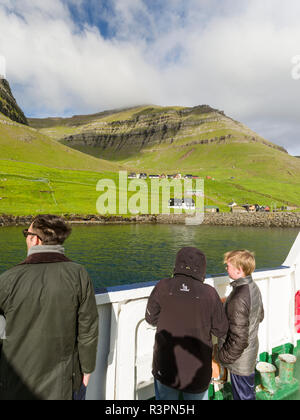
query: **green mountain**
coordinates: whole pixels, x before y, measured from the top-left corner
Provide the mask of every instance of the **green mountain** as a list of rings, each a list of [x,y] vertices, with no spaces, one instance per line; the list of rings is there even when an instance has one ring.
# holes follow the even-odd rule
[[[91,214],[96,212],[96,201],[99,195],[96,190],[96,186],[99,179],[113,176],[121,168],[118,164],[98,159],[67,147],[27,126],[17,123],[0,113],[0,214],[23,215],[45,213],[54,213],[63,214],[68,213]]]
[[[84,214],[96,212],[96,202],[99,194],[96,190],[97,183],[101,178],[114,177],[118,170],[122,168],[119,164],[102,160],[67,147],[46,135],[27,125],[26,118],[14,99],[7,80],[0,80],[0,138],[0,214],[21,215],[44,213],[75,213]]]
[[[64,144],[88,154],[118,163],[129,171],[144,172],[149,174],[190,173],[205,178],[205,204],[216,204],[225,211],[228,202],[235,201],[240,204],[247,202],[251,203],[300,206],[300,160],[291,156],[281,147],[268,141],[241,123],[225,115],[223,111],[216,110],[207,105],[191,108],[173,107],[143,106],[83,116],[75,116],[71,118],[56,118],[36,120],[28,120],[31,125],[38,128],[40,132],[48,135]]]
[[[142,106],[123,110],[108,111],[87,116],[76,116],[64,119],[55,118],[39,120],[30,118],[29,122],[32,126],[40,129],[44,133],[75,149],[101,158],[115,160],[125,159],[146,151],[152,152],[161,148],[182,149],[197,145],[215,145],[237,143],[259,143],[284,151],[284,149],[267,141],[244,125],[226,116],[223,112],[205,105],[191,108],[173,107]]]
[[[76,150],[69,148],[50,137],[28,126],[28,122],[23,112],[18,105],[11,91],[8,81],[4,79],[0,79],[0,160],[9,160],[39,164],[50,167],[70,169],[98,171],[117,171],[121,167],[117,164],[113,163],[84,154]]]
[[[71,169],[99,171],[115,171],[119,169],[119,165],[114,163],[110,162],[87,155],[70,148],[39,132],[33,128],[16,122],[0,113],[0,160],[9,160],[39,164],[50,167]]]
[[[10,118],[10,119],[19,123],[28,125],[27,120],[23,112],[17,103],[11,91],[10,85],[6,79],[0,79],[0,112],[6,116]]]
[[[124,109],[111,110],[90,115],[81,115],[65,118],[28,119],[29,127],[26,118],[14,99],[7,80],[0,81],[0,213],[24,215],[44,212],[88,214],[96,213],[96,202],[99,194],[95,188],[99,179],[113,179],[118,186],[118,170],[124,170],[157,174],[178,172],[196,175],[205,178],[205,204],[219,206],[221,211],[228,210],[228,202],[235,201],[240,204],[248,202],[278,206],[289,205],[300,207],[300,159],[291,156],[282,148],[268,141],[241,123],[227,116],[223,112],[206,105],[191,108],[177,107],[142,106]],[[150,179],[148,184],[150,192]]]

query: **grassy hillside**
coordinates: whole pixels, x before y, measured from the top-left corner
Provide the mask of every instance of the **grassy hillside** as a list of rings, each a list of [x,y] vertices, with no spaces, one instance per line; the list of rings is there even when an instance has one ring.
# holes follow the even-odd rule
[[[135,194],[135,190],[130,192],[125,188],[119,188],[119,173],[115,172],[97,172],[55,169],[40,165],[2,160],[0,163],[0,214],[7,214],[19,216],[26,215],[34,215],[42,213],[51,213],[63,215],[70,215],[74,214],[85,215],[97,214],[97,200],[102,196],[103,191],[97,191],[97,185],[100,180],[109,181],[113,181],[116,188],[116,213],[125,216],[132,216],[131,210],[119,212],[119,198],[120,190],[128,196],[128,204],[131,197]],[[150,213],[151,205],[151,190],[150,181],[147,179],[148,190],[142,194],[143,200],[146,200]]]
[[[117,161],[132,157],[141,152],[146,152],[162,148],[177,148],[179,153],[184,148],[193,145],[241,143],[260,143],[273,148],[284,151],[284,149],[267,141],[244,125],[225,115],[223,111],[216,110],[207,105],[202,105],[193,108],[175,107],[142,106],[114,112],[110,111],[88,116],[80,116],[64,119],[56,118],[37,120],[29,120],[30,124],[39,129],[42,133],[46,134],[75,149],[100,158]]]
[[[83,154],[78,151],[69,148],[48,137],[34,129],[12,121],[0,113],[0,159],[10,159],[18,161],[34,163],[45,165],[50,167],[100,171],[111,171],[118,170],[119,166],[113,163],[108,162]]]
[[[219,145],[196,145],[180,149],[170,147],[160,148],[151,152],[140,153],[133,158],[127,159],[120,162],[126,167],[133,169],[140,168],[149,173],[171,173],[176,172],[197,174],[205,179],[205,190],[207,198],[206,204],[217,204],[223,206],[231,201],[235,201],[240,204],[247,202],[251,203],[268,204],[275,203],[279,206],[285,204],[300,206],[300,160],[278,150],[257,143],[239,144],[238,143]]]
[[[6,160],[0,160],[0,213],[22,215],[44,213],[69,214],[97,214],[96,201],[103,194],[95,190],[99,179],[110,179],[114,181],[116,186],[116,194],[117,214],[119,203],[119,195],[118,172],[105,172],[101,173],[89,171],[63,170],[40,165]],[[253,176],[254,167],[242,168],[238,165],[232,168],[225,159],[224,167],[217,166],[217,162],[222,162],[216,153],[215,166],[201,162],[204,169],[187,171],[204,177],[205,199],[205,205],[218,205],[222,211],[228,211],[228,202],[235,201],[240,204],[251,203],[280,207],[287,204],[300,206],[299,194],[300,184],[297,166],[290,168],[288,173],[284,167],[279,166],[285,162],[279,161],[274,150],[274,171],[270,166],[264,178],[262,169],[257,168],[258,176]],[[148,190],[144,195],[148,201],[148,213],[151,208],[151,182],[148,178],[147,183]],[[160,173],[157,167],[151,169],[148,173]],[[135,188],[132,192],[128,192],[128,201],[135,193]],[[246,157],[240,161],[245,164]],[[132,181],[128,180],[129,186]],[[210,176],[211,180],[205,177]],[[171,191],[171,196],[175,195]]]
[[[55,136],[55,130],[53,131],[49,130],[49,128],[56,127],[73,127],[73,128],[85,125],[100,120],[107,121],[122,120],[126,119],[130,116],[137,110],[141,110],[148,107],[146,106],[137,107],[123,109],[119,109],[109,110],[93,114],[81,115],[75,115],[71,117],[64,118],[60,117],[36,118],[29,118],[28,120],[30,125],[35,128],[41,130],[45,129],[45,132],[54,133]]]
[[[0,160],[0,214],[25,215],[35,215],[40,213],[71,214],[92,214],[96,213],[96,201],[99,195],[96,189],[97,182],[104,177],[114,178],[116,173],[102,173],[86,171],[67,170],[51,168],[41,165],[5,160]]]
[[[117,188],[117,209],[118,205],[118,173],[120,169],[151,174],[190,173],[205,178],[205,205],[219,205],[221,211],[229,211],[228,203],[235,200],[238,204],[253,203],[272,206],[292,205],[300,207],[300,159],[292,157],[245,126],[208,107],[197,107],[191,110],[180,107],[163,108],[152,106],[143,106],[133,109],[117,110],[86,116],[77,116],[67,119],[56,118],[28,121],[39,130],[14,123],[0,113],[0,213],[22,215],[48,212],[62,214],[96,214],[96,202],[100,194],[95,188],[100,179],[113,179]],[[82,146],[75,146],[90,154],[85,154],[61,144],[56,140],[82,134],[87,135]],[[150,207],[151,180],[147,180],[149,211]],[[99,147],[94,142],[98,135],[102,135]],[[99,155],[112,160],[98,159]],[[135,193],[128,192],[128,199]]]
[[[117,164],[98,159],[67,147],[48,137],[32,128],[14,122],[0,113],[0,214],[25,215],[43,213],[75,213],[84,214],[97,212],[95,204],[99,193],[96,192],[96,184],[101,177],[115,177],[121,166]]]

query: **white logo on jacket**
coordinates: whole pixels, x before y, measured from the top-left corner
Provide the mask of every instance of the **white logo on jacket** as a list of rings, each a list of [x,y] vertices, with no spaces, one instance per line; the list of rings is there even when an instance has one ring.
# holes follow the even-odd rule
[[[187,292],[191,291],[189,290],[191,289],[188,289],[187,285],[183,283],[181,288],[180,291]]]

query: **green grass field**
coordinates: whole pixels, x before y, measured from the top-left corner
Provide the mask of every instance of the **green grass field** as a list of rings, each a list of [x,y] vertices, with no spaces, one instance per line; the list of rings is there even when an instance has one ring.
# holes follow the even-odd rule
[[[38,165],[0,160],[0,214],[9,214],[18,216],[25,215],[35,215],[40,213],[73,214],[85,215],[98,213],[96,204],[100,197],[104,200],[107,189],[97,190],[98,181],[102,181],[105,185],[108,180],[113,181],[116,188],[111,200],[102,204],[105,209],[115,198],[115,211],[108,214],[120,214],[126,217],[135,214],[129,210],[135,207],[139,209],[144,204],[142,213],[150,213],[152,201],[151,194],[151,180],[142,181],[143,190],[136,186],[137,180],[130,180],[123,176],[123,185],[119,181],[119,173],[113,172],[105,172],[101,173],[84,171],[66,170],[61,170]],[[157,213],[162,212],[162,188],[155,197],[159,207]],[[120,198],[126,207],[120,208]],[[174,190],[170,189],[170,197],[174,196]]]
[[[34,215],[40,213],[71,214],[97,214],[96,202],[107,190],[96,191],[97,183],[101,180],[111,179],[116,187],[115,196],[116,213],[119,214],[119,172],[99,172],[72,170],[63,170],[34,164],[4,160],[0,160],[0,214],[25,215]],[[255,203],[279,207],[288,204],[300,206],[299,193],[299,183],[289,183],[285,181],[274,183],[271,179],[255,178],[247,179],[240,170],[236,170],[234,179],[229,178],[227,171],[222,179],[220,168],[217,173],[213,174],[213,179],[204,179],[204,205],[217,205],[221,211],[229,211],[228,203],[235,200],[238,204]],[[147,179],[146,183],[147,189],[138,196],[139,190],[131,180],[127,180],[127,187],[122,187],[122,193],[127,195],[129,206],[131,198],[139,201],[135,204],[140,207],[142,203],[148,202],[148,213],[151,213],[151,180]],[[162,209],[162,190],[159,194],[159,213]],[[123,212],[125,216],[130,214],[129,210]],[[174,197],[173,189],[169,197]]]
[[[143,150],[118,161],[109,161],[96,158],[65,146],[35,129],[14,123],[0,113],[0,214],[25,215],[43,213],[70,214],[97,214],[96,202],[104,192],[97,191],[96,187],[99,180],[111,179],[116,187],[115,213],[119,214],[119,198],[120,192],[118,182],[120,170],[143,172],[150,174],[191,173],[204,179],[204,205],[217,205],[221,211],[229,211],[228,203],[234,201],[240,205],[248,203],[280,207],[285,204],[300,208],[300,159],[295,158],[279,150],[257,142],[239,142],[233,141],[227,144],[215,144],[183,146],[189,138],[180,139],[176,144],[161,144],[154,148]],[[151,213],[151,182],[148,178],[145,190],[138,196],[135,190],[129,191],[122,189],[122,193],[127,193],[129,204],[137,206],[148,203],[147,213]],[[105,115],[106,120],[127,119],[132,111],[127,111]],[[76,121],[80,120],[89,121],[87,116],[74,117]],[[64,129],[73,130],[73,126],[65,125]],[[52,126],[42,130],[53,130]],[[161,212],[161,190],[159,198]],[[140,106],[140,111],[144,113],[144,108]],[[127,181],[133,187],[134,183]],[[202,133],[199,138],[206,135]]]
[[[100,174],[96,172],[68,170],[62,170],[39,165],[1,160],[0,163],[0,196],[2,196],[2,200],[0,200],[0,213],[19,215],[23,215],[43,213],[54,213],[58,214],[69,213],[96,213],[95,204],[97,196],[96,187]]]

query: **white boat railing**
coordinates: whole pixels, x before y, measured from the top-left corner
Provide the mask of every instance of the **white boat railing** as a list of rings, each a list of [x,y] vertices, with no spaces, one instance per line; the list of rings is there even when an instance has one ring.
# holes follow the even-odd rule
[[[106,292],[96,295],[99,317],[99,340],[96,369],[91,378],[87,392],[87,399],[100,400],[138,400],[150,398],[154,396],[153,378],[151,372],[152,359],[155,329],[145,322],[145,311],[148,298],[156,282],[152,283],[139,283],[127,286],[108,288]],[[272,353],[273,348],[289,343],[296,345],[300,337],[295,328],[295,294],[300,288],[300,232],[295,242],[282,266],[273,269],[257,270],[253,273],[253,277],[261,291],[265,312],[265,317],[259,328],[259,354],[265,352]],[[215,287],[221,298],[227,297],[231,291],[228,276],[222,275],[207,276],[206,283]]]

